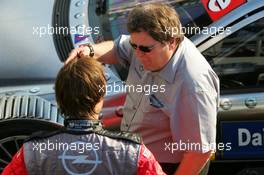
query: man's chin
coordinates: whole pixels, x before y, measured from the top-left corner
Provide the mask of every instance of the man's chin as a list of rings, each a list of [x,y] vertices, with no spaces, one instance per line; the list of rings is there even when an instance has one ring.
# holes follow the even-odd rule
[[[146,67],[142,66],[144,67],[144,70],[153,72],[157,72],[161,70],[161,69],[150,67]]]
[[[143,65],[144,70],[151,71],[153,71],[153,68],[151,66],[147,65]]]
[[[160,70],[160,69],[152,67],[149,65],[143,65],[144,70],[147,71],[156,72]]]

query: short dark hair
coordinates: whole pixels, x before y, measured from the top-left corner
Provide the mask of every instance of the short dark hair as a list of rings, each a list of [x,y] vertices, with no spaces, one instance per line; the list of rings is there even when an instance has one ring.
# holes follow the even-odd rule
[[[62,67],[57,76],[55,84],[55,88],[56,98],[61,114],[66,118],[81,118],[95,114],[94,108],[97,103],[104,97],[105,93],[105,89],[106,81],[103,66],[97,61],[93,59],[78,59],[76,58],[71,61]]]
[[[161,43],[167,42],[172,40],[173,39],[178,39],[180,43],[182,41],[184,36],[182,32],[181,31],[181,24],[179,19],[179,15],[177,13],[174,9],[174,8],[168,5],[160,3],[149,3],[151,4],[146,4],[140,5],[136,7],[130,12],[128,17],[127,28],[129,33],[140,32],[144,31],[148,33],[152,38]],[[172,31],[176,33],[172,34]]]

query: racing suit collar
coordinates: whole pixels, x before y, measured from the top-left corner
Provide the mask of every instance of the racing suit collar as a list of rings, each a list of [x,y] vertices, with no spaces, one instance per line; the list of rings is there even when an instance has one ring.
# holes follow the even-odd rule
[[[64,126],[65,126],[67,130],[82,131],[91,131],[95,130],[102,129],[102,125],[100,121],[98,120],[92,120],[76,119],[65,119],[64,122]]]

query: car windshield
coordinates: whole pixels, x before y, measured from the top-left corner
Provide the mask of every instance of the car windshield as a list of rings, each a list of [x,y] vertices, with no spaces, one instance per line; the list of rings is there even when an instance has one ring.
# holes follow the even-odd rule
[[[264,39],[264,17],[244,27],[218,42],[205,51],[204,50],[203,54],[209,61],[211,65],[214,70],[218,75],[221,80],[222,89],[240,89],[261,88],[263,92],[264,80],[264,66],[263,62],[264,56],[264,47],[263,43]]]

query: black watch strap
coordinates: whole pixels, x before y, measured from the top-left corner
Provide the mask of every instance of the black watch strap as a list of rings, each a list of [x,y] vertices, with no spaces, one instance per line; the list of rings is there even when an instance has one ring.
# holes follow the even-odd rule
[[[88,44],[85,45],[89,48],[90,52],[89,56],[92,57],[93,57],[95,53],[94,52],[93,46],[92,45],[88,43]]]

